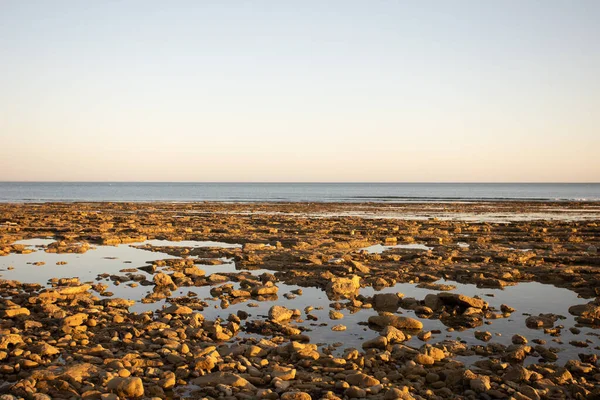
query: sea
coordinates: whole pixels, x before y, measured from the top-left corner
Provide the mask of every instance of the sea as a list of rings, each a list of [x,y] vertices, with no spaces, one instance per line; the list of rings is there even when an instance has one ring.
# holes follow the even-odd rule
[[[600,202],[600,183],[246,183],[138,182],[0,182],[0,202],[8,203],[37,202],[73,202],[77,201],[96,202],[102,201],[119,202],[186,202],[209,201],[237,202],[429,202],[494,201],[581,201]]]

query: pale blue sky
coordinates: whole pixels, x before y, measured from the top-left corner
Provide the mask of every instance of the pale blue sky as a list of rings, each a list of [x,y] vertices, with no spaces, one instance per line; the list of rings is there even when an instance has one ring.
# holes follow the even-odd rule
[[[600,181],[600,1],[505,0],[501,1],[51,1],[2,0],[0,6],[0,180],[215,181]]]

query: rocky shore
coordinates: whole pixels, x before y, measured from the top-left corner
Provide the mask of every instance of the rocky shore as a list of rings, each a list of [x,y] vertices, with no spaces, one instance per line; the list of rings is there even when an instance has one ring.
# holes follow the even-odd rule
[[[189,203],[78,203],[0,204],[0,399],[36,399],[197,398],[297,400],[370,398],[375,399],[600,399],[600,371],[598,367],[600,312],[600,207],[593,203],[505,203],[388,204],[278,203],[263,204]],[[120,258],[141,254],[141,261]],[[115,265],[110,270],[98,265]]]

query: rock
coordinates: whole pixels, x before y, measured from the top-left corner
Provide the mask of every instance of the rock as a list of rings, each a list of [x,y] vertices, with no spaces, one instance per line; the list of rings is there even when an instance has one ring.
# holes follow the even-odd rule
[[[161,383],[162,388],[166,389],[170,389],[175,386],[175,385],[177,381],[176,376],[173,372],[170,371],[165,374],[162,384]]]
[[[520,383],[524,381],[528,381],[531,375],[531,371],[528,370],[522,366],[518,365],[512,365],[506,370],[503,376],[503,379],[508,382],[513,382]]]
[[[537,316],[529,316],[525,322],[527,327],[532,329],[541,328],[552,328],[557,318],[553,316],[547,315],[541,315]]]
[[[443,350],[433,346],[429,345],[425,345],[421,350],[423,354],[427,355],[434,359],[436,361],[443,360],[446,356]]]
[[[350,262],[354,268],[355,269],[359,272],[364,273],[362,274],[367,274],[370,272],[370,268],[360,262],[353,260],[350,261]]]
[[[49,356],[57,354],[61,353],[59,352],[61,351],[57,348],[44,342],[44,343],[40,344],[36,346],[32,349],[32,352],[40,355],[41,356]]]
[[[387,326],[379,333],[383,336],[386,337],[388,343],[392,344],[393,343],[400,343],[406,341],[407,339],[406,335],[400,330],[392,326]]]
[[[503,313],[512,313],[516,311],[515,308],[509,306],[505,304],[501,304],[500,308]]]
[[[512,336],[511,340],[513,344],[526,344],[528,341],[525,337],[521,335],[516,334]]]
[[[61,295],[65,295],[68,296],[81,294],[86,292],[90,290],[92,285],[86,284],[85,285],[73,286],[64,287],[56,289],[56,292]]]
[[[367,341],[362,344],[363,349],[376,348],[381,349],[385,349],[388,343],[387,337],[383,336],[379,336],[375,338]]]
[[[181,315],[193,314],[193,310],[189,307],[175,304],[162,310],[163,315],[164,314]]]
[[[329,313],[329,315],[330,319],[335,320],[343,319],[344,318],[344,314],[340,312],[334,310],[330,310]]]
[[[600,323],[600,306],[591,302],[586,304],[570,306],[569,313],[576,316],[581,317],[577,320],[583,320],[580,322],[587,323],[592,323],[596,324]]]
[[[488,309],[488,303],[483,300],[475,298],[460,294],[450,293],[444,292],[437,295],[440,300],[445,304],[453,306],[457,305],[464,308],[468,308],[471,307],[479,309]]]
[[[337,324],[339,325],[335,325],[330,329],[333,331],[344,331],[348,328],[346,326],[342,324]]]
[[[195,277],[203,276],[205,275],[205,271],[201,269],[196,266],[194,266],[190,267],[184,268],[183,273],[188,276]]]
[[[5,349],[3,350],[9,349],[9,346],[14,346],[25,343],[23,341],[23,340],[20,335],[16,334],[6,334],[4,335],[0,334],[0,349]]]
[[[270,248],[269,244],[259,243],[245,243],[242,248],[244,252],[251,252],[260,250],[264,250]]]
[[[486,342],[492,339],[492,335],[490,332],[484,331],[475,331],[474,335],[476,339]]]
[[[256,286],[252,288],[251,292],[252,296],[263,296],[277,294],[278,292],[278,287],[274,285],[271,284],[270,286],[264,285],[266,286]]]
[[[435,359],[429,355],[418,353],[413,360],[416,363],[420,365],[429,366],[427,365],[432,365],[435,363]]]
[[[88,315],[83,313],[78,313],[64,318],[62,322],[63,326],[74,327],[82,325],[84,321],[86,321],[88,317]]]
[[[456,290],[456,285],[438,283],[432,282],[422,282],[415,286],[418,288],[422,288],[431,290],[442,291],[447,291]]]
[[[344,297],[353,296],[357,293],[360,288],[360,277],[355,275],[354,274],[351,278],[333,277],[327,286],[326,291],[336,296],[340,296]]]
[[[349,398],[357,398],[361,399],[366,397],[366,392],[365,390],[355,386],[351,386],[351,387],[345,390],[344,394]]]
[[[102,304],[106,307],[121,308],[128,308],[134,305],[135,304],[135,300],[130,300],[119,298],[114,298],[110,299],[106,299],[102,300]]]
[[[272,370],[271,375],[273,378],[277,378],[282,380],[287,381],[295,379],[296,375],[296,369],[291,368],[287,367],[283,367],[278,365],[275,365]]]
[[[347,375],[345,379],[347,383],[358,387],[365,388],[380,384],[379,380],[373,377],[363,373],[357,373],[355,374]]]
[[[170,276],[164,273],[159,273],[155,275],[154,274],[153,282],[154,282],[156,286],[163,287],[167,287],[173,290],[177,288],[177,287]]]
[[[14,318],[22,316],[30,316],[30,312],[27,308],[21,307],[18,308],[12,308],[4,310],[1,311],[1,316],[4,318]]]
[[[390,293],[382,293],[373,295],[373,305],[376,310],[390,311],[394,311],[398,309],[400,300],[402,296],[398,294]]]
[[[469,383],[471,389],[475,391],[476,392],[485,392],[491,389],[490,379],[488,376],[482,375],[474,379],[471,379]]]
[[[435,294],[427,294],[424,299],[425,306],[433,310],[440,310],[443,306],[444,304],[440,298]]]
[[[308,393],[302,392],[286,392],[281,395],[280,399],[283,400],[312,400],[312,398]]]
[[[255,391],[256,387],[250,383],[250,382],[236,374],[228,372],[215,372],[196,378],[192,381],[194,385],[203,386],[215,386],[219,384],[222,384],[246,390],[250,390]]]
[[[107,388],[114,393],[122,397],[128,398],[132,398],[141,397],[144,395],[144,388],[142,380],[138,377],[132,377],[126,378],[116,377],[108,381]]]
[[[408,400],[412,400],[413,398],[408,392],[408,391],[405,392],[397,388],[392,387],[386,392],[384,396],[384,400],[396,400],[401,399]]]
[[[286,307],[275,305],[270,308],[268,315],[269,315],[269,319],[273,321],[278,323],[281,322],[291,319],[294,313],[293,310],[287,309]]]
[[[394,327],[398,329],[413,330],[419,330],[423,328],[423,324],[418,320],[408,317],[398,316],[391,313],[383,312],[376,316],[372,316],[368,318],[368,323],[381,327],[385,327],[390,326]]]

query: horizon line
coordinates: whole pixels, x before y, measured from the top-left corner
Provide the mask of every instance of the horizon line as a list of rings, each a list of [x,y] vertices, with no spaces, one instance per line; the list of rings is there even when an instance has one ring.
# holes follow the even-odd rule
[[[127,181],[93,180],[89,181],[73,180],[0,180],[0,183],[99,183],[116,183],[120,184],[143,183],[150,183],[173,184],[178,183],[201,184],[600,184],[600,181],[595,182],[589,181],[144,181]]]

